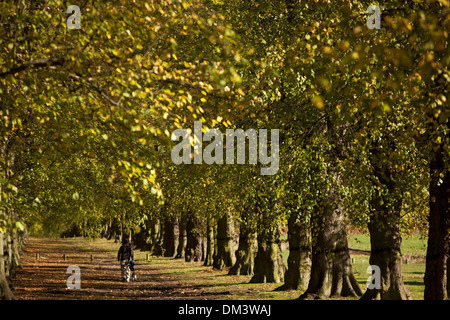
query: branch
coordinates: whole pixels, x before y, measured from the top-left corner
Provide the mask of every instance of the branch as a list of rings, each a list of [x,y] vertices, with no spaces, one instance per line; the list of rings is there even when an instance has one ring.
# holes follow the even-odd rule
[[[9,75],[18,73],[27,69],[31,68],[31,69],[51,66],[55,66],[64,64],[65,60],[64,59],[54,58],[44,58],[40,59],[37,59],[12,68],[7,71],[0,73],[0,78],[4,78]]]

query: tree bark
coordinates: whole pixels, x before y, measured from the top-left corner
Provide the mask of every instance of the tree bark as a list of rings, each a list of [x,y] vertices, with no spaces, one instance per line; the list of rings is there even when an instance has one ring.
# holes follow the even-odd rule
[[[179,234],[177,250],[175,258],[177,259],[185,257],[185,253],[187,240],[187,232],[186,228],[187,224],[187,215],[184,213],[182,213],[179,218]]]
[[[164,239],[164,224],[161,223],[160,219],[155,219],[151,229],[152,249],[152,255],[155,256],[162,256],[164,253],[164,249],[163,245]]]
[[[430,161],[430,173],[431,179],[429,189],[430,193],[429,210],[429,233],[426,259],[425,286],[424,299],[429,300],[444,300],[450,297],[449,292],[449,282],[450,280],[448,263],[450,251],[450,173],[445,168],[443,153],[445,148],[441,144],[438,149],[434,152]]]
[[[4,254],[5,248],[5,235],[4,233],[0,233],[0,299],[10,300],[14,300],[16,299],[10,288],[10,285],[8,281],[6,276],[7,272],[7,265],[5,259],[6,261]]]
[[[347,234],[343,223],[344,213],[340,205],[340,199],[334,194],[333,189],[329,189],[328,196],[317,209],[316,213],[311,216],[312,233],[316,235],[312,240],[311,272],[307,290],[298,299],[322,299],[332,297],[358,297],[363,294],[353,273],[347,240]]]
[[[193,213],[192,215],[188,216],[187,220],[186,231],[187,238],[185,252],[185,262],[197,262],[202,261],[203,257],[203,240],[201,232],[201,228],[199,220]]]
[[[12,232],[8,231],[5,233],[6,251],[6,262],[5,260],[7,266],[6,271],[6,277],[10,284],[11,282],[11,276],[13,272],[13,251],[12,244],[11,233]]]
[[[402,240],[400,231],[400,227],[402,204],[402,188],[397,186],[399,175],[392,163],[384,161],[385,157],[390,153],[398,151],[394,140],[387,140],[383,142],[375,142],[370,149],[370,161],[372,168],[373,195],[370,204],[370,219],[368,226],[370,235],[371,253],[369,261],[371,265],[377,266],[380,270],[380,288],[368,288],[361,299],[366,300],[382,299],[383,300],[410,300],[411,298],[409,291],[405,286],[403,282],[401,271],[402,260],[401,255],[401,246]]]
[[[229,271],[228,275],[253,275],[254,273],[255,258],[258,250],[257,233],[241,233],[239,239],[239,243],[238,248],[236,252],[236,262]]]
[[[106,223],[105,221],[104,231],[103,229],[102,237],[108,239],[108,240],[112,239],[110,237],[112,221],[110,218]]]
[[[282,256],[280,233],[279,227],[275,226],[270,227],[270,223],[265,222],[261,227],[258,233],[257,239],[258,243],[258,250],[254,262],[255,265],[254,270],[254,274],[249,283],[280,283],[284,281],[284,275],[286,268]]]
[[[311,260],[311,249],[309,223],[303,222],[299,222],[299,213],[292,213],[288,220],[288,234],[289,248],[288,265],[285,277],[285,283],[276,290],[306,290],[310,278]]]
[[[214,257],[215,239],[215,234],[214,221],[212,217],[208,217],[207,224],[207,231],[206,244],[205,261],[204,266],[212,266],[214,261]]]
[[[401,255],[401,244],[402,240],[400,232],[399,223],[401,211],[401,200],[398,200],[392,207],[386,206],[387,201],[383,201],[377,197],[372,202],[375,211],[372,215],[368,226],[370,235],[371,253],[369,261],[371,265],[379,266],[381,272],[380,289],[374,288],[372,289],[368,288],[361,299],[364,300],[372,300],[376,299],[387,300],[411,300],[409,291],[405,286],[403,282],[401,271],[402,260]]]
[[[143,226],[142,227],[140,232],[135,234],[134,239],[134,245],[136,245],[136,248],[147,251],[152,251],[152,247],[151,241],[152,243],[150,232],[151,234],[151,228],[152,228],[151,224],[151,220],[147,220]],[[109,228],[111,231],[111,226]]]
[[[11,290],[10,285],[7,278],[11,265],[11,259],[7,262],[7,257],[5,257],[5,252],[9,255],[7,235],[8,231],[7,229],[6,232],[0,232],[0,299],[10,300],[14,300],[16,299],[14,295]],[[2,159],[6,159],[5,165],[4,177],[8,179],[11,173],[10,170],[11,160],[13,157],[9,158],[7,150],[7,144],[3,144],[0,155]],[[4,198],[3,193],[3,186],[0,182],[0,203],[6,202],[9,200]],[[4,218],[9,219],[9,212],[0,208],[0,215],[4,215]]]
[[[231,267],[235,263],[234,244],[234,229],[232,219],[232,214],[231,209],[228,209],[224,216],[219,219],[217,225],[217,235],[216,239],[217,245],[217,251],[214,256],[213,267],[214,268],[219,270],[227,267]]]
[[[12,241],[12,263],[13,269],[16,269],[21,267],[21,256],[20,258],[21,250],[21,245],[19,232],[20,231],[16,230],[13,232]]]
[[[229,271],[229,275],[254,275],[254,260],[256,256],[258,250],[257,233],[256,223],[252,220],[249,211],[245,210],[241,216],[241,222],[239,226],[239,241],[238,248],[236,252],[236,262]]]
[[[114,239],[114,243],[116,243],[120,242],[119,227],[117,220],[113,219],[110,223],[108,234],[108,240]],[[70,233],[70,236],[74,236],[74,234]]]
[[[174,257],[176,253],[176,241],[175,237],[177,232],[176,229],[176,224],[173,217],[166,217],[164,220],[164,239],[163,243],[164,251],[164,256],[167,257]]]

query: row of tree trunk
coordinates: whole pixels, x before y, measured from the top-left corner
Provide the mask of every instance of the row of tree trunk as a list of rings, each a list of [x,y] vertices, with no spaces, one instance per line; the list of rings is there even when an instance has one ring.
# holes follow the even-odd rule
[[[12,280],[17,269],[20,268],[20,258],[26,237],[26,233],[18,230],[7,230],[0,234],[0,299],[12,300],[16,298],[13,293],[13,285]]]
[[[337,204],[341,203],[331,189],[325,202],[316,208],[316,213],[308,221],[302,220],[300,214],[292,213],[288,220],[288,232],[289,254],[286,267],[283,262],[280,237],[281,231],[269,218],[263,218],[258,224],[252,223],[252,210],[247,210],[241,214],[239,224],[235,223],[231,209],[218,219],[208,218],[206,222],[191,212],[178,216],[150,220],[140,233],[134,234],[133,241],[138,247],[166,257],[183,258],[187,261],[204,261],[205,265],[220,269],[229,268],[229,275],[252,275],[251,283],[284,283],[277,290],[305,290],[300,299],[319,299],[331,297],[350,296],[366,299],[410,299],[410,295],[402,280],[401,269],[401,238],[399,224],[401,205],[400,200],[389,206],[383,205],[389,202],[374,198],[372,205],[374,212],[368,225],[371,239],[371,249],[370,264],[378,266],[381,272],[381,284],[379,288],[369,289],[363,294],[353,274],[347,240],[343,209]],[[449,295],[450,286],[447,274],[449,267],[449,223],[448,219],[449,179],[448,173],[432,194],[436,197],[430,201],[430,229],[425,280],[425,299],[446,299]],[[20,256],[27,232],[7,230],[0,234],[0,298],[13,299],[11,280],[15,271],[20,265]],[[106,235],[117,240],[124,236],[123,227],[110,221],[105,228]],[[435,166],[442,165],[438,161]]]
[[[18,218],[17,212],[13,208],[8,205],[9,201],[9,195],[2,181],[0,184],[0,222],[6,222],[4,225],[0,224],[0,300],[6,299],[11,300],[15,299],[13,292],[13,287],[12,280],[17,269],[20,268],[20,257],[22,253],[23,247],[27,237],[26,226],[23,231],[18,228],[13,227]],[[14,152],[11,149],[11,144],[9,139],[5,137],[4,143],[0,145],[0,157],[3,171],[0,174],[7,181],[12,177],[16,160]]]
[[[331,297],[359,297],[363,299],[411,299],[410,293],[403,283],[401,272],[401,238],[399,225],[401,201],[392,206],[382,205],[380,199],[374,199],[372,207],[374,212],[369,223],[371,242],[370,264],[380,267],[380,287],[367,290],[363,293],[353,273],[344,220],[345,215],[335,195],[331,189],[323,204],[316,208],[316,213],[307,221],[301,218],[300,214],[292,213],[288,220],[288,233],[289,255],[286,267],[282,258],[281,231],[269,221],[260,220],[258,226],[251,222],[251,211],[243,212],[240,217],[240,224],[235,224],[231,209],[218,219],[209,218],[206,222],[192,213],[154,221],[148,235],[148,248],[152,249],[154,255],[163,255],[167,257],[183,258],[187,261],[204,261],[204,265],[220,269],[227,268],[230,275],[252,275],[251,283],[283,283],[277,290],[300,290],[304,292],[299,299],[323,299]],[[443,293],[429,299],[438,299],[449,293],[448,278],[440,274],[434,274],[434,279],[425,278],[428,283],[427,292],[437,284]],[[434,265],[447,267],[448,261],[445,254],[432,256]]]

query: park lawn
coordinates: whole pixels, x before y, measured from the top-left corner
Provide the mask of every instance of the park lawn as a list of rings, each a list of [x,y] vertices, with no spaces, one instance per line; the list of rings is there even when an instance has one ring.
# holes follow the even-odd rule
[[[421,256],[425,257],[426,255],[427,240],[423,238],[420,234],[415,234],[410,236],[405,236],[403,237],[401,250],[403,255]],[[370,251],[370,238],[368,234],[353,234],[348,236],[349,248],[361,250]]]
[[[43,296],[47,299],[195,299],[248,300],[297,299],[302,292],[297,290],[281,291],[274,291],[282,284],[257,284],[249,283],[251,276],[229,276],[226,270],[214,270],[210,267],[203,266],[203,262],[186,262],[182,259],[175,259],[168,257],[161,257],[149,256],[147,251],[135,250],[136,271],[139,281],[135,283],[123,284],[119,281],[120,273],[116,259],[118,250],[120,245],[110,240],[102,239],[91,240],[80,238],[67,238],[48,241],[44,239],[35,239],[32,247],[41,252],[41,260],[35,261],[36,252],[28,251],[24,259],[24,269],[21,277],[43,278],[30,285],[28,278],[17,279],[19,297],[26,299],[38,299]],[[403,264],[403,273],[405,284],[410,291],[413,299],[423,299],[424,283],[423,285],[424,263],[420,264]],[[66,276],[65,271],[68,264],[79,264],[82,269],[82,290],[75,292],[69,292],[64,289]],[[369,264],[369,255],[352,255],[354,274],[364,291],[369,275],[366,271]],[[411,252],[415,252],[418,242],[412,239],[411,244]],[[68,251],[67,261],[63,260],[61,255]],[[282,256],[287,260],[288,252],[284,251]],[[362,237],[359,245],[368,241]],[[55,282],[56,276],[62,279]],[[27,290],[28,285],[35,289]],[[51,276],[46,273],[53,270]]]
[[[205,267],[200,263],[187,263],[183,261],[169,258],[155,257],[151,257],[151,264],[159,264],[165,268],[167,274],[175,275],[188,280],[192,283],[201,283],[210,288],[214,287],[218,290],[222,290],[221,298],[228,299],[293,299],[298,297],[301,293],[292,290],[288,291],[272,291],[281,285],[279,284],[249,284],[250,276],[228,276],[226,271],[211,270],[211,267]],[[423,300],[424,288],[424,283],[423,279],[425,270],[425,263],[402,264],[402,272],[405,284],[414,300]],[[402,253],[406,255],[425,256],[426,250],[426,240],[421,239],[420,235],[415,235],[408,237],[404,237],[402,244]],[[367,288],[366,282],[369,276],[366,269],[369,265],[369,255],[351,255],[354,259],[353,268],[356,277],[363,291]],[[370,240],[369,235],[365,234],[349,235],[349,248],[370,251]],[[145,261],[146,253],[137,249],[137,257]],[[287,264],[288,251],[283,251],[283,256],[285,264]],[[241,290],[237,290],[240,286]]]
[[[411,294],[413,300],[423,300],[424,292],[424,283],[425,263],[402,263],[402,273],[404,282]],[[426,247],[427,241],[418,234],[408,236],[404,236],[403,238],[401,251],[403,255],[422,257],[424,258],[426,254]],[[369,265],[369,255],[351,255],[354,259],[353,268],[355,275],[363,290],[367,288],[366,282],[370,274],[366,272]],[[354,234],[348,236],[349,248],[359,250],[370,251],[370,237],[366,234]]]
[[[413,300],[423,300],[424,292],[424,280],[423,280],[425,269],[425,263],[416,263],[414,264],[402,264],[402,274],[404,282],[407,288],[410,292]],[[360,285],[363,291],[368,287],[366,283],[370,275],[367,271],[369,264],[369,256],[363,255],[352,255],[352,258],[354,258],[354,262],[352,265],[354,274]]]
[[[215,291],[219,299],[294,299],[298,297],[301,292],[291,291],[272,291],[281,285],[279,284],[252,284],[248,283],[252,276],[228,276],[226,270],[212,270],[212,268],[203,266],[202,263],[189,263],[179,259],[150,256],[150,265],[157,265],[164,269],[164,273],[168,276],[177,278],[186,282],[187,287],[191,286],[201,291],[202,287]],[[409,290],[414,300],[423,300],[424,288],[424,281],[425,263],[415,263],[407,264],[403,263],[402,268],[403,278],[406,286]],[[417,234],[408,237],[404,237],[402,244],[402,253],[406,255],[421,256],[425,256],[426,252],[426,241]],[[363,291],[367,288],[366,282],[369,276],[366,269],[369,265],[369,255],[352,255],[353,261],[353,270],[358,281]],[[349,248],[367,251],[370,251],[370,239],[368,234],[355,234],[348,236],[349,244]],[[147,252],[135,250],[136,260],[146,264]],[[106,241],[102,239],[92,241],[106,250],[111,249],[111,241]],[[283,256],[285,264],[287,264],[288,251],[283,251]],[[113,244],[118,247],[119,244]]]
[[[367,287],[366,283],[370,275],[371,274],[366,271],[369,266],[370,238],[368,234],[353,234],[348,236],[349,248],[359,250],[366,251],[367,255],[352,254],[352,264],[354,273],[363,291],[365,291]],[[424,292],[424,283],[425,263],[410,263],[408,264],[402,263],[402,273],[404,282],[411,294],[413,300],[423,300]],[[404,237],[402,243],[402,254],[405,255],[425,257],[426,253],[426,240],[422,238],[419,234],[415,234],[415,235]],[[287,260],[289,253],[288,251],[283,251],[284,262],[287,264]]]

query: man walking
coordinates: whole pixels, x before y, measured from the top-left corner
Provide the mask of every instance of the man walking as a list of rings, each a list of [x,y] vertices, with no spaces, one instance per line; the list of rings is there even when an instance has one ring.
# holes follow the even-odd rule
[[[131,273],[129,265],[130,260],[133,261],[134,259],[134,255],[133,250],[129,241],[127,238],[123,238],[122,245],[119,249],[118,254],[118,261],[120,262],[121,268],[121,273],[122,281],[124,282],[128,282],[130,281]]]

